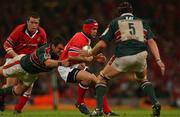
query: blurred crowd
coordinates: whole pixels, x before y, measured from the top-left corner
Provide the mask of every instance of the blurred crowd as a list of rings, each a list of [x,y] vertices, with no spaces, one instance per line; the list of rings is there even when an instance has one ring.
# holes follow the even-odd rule
[[[90,0],[34,0],[36,1],[28,0],[1,0],[0,3],[1,14],[0,19],[0,62],[2,66],[4,57],[4,51],[2,45],[4,41],[10,33],[15,26],[25,21],[24,18],[29,11],[37,11],[41,17],[41,21],[40,25],[46,30],[49,39],[59,35],[61,35],[68,41],[72,35],[81,30],[81,26],[83,21],[88,18],[92,18],[96,19],[99,23],[99,35],[103,32],[108,24],[113,18],[118,16],[116,9],[119,0],[98,0],[94,1]],[[180,87],[180,52],[178,48],[180,45],[179,37],[180,31],[180,1],[176,0],[128,0],[132,3],[134,10],[134,14],[139,17],[146,20],[150,25],[152,29],[156,36],[156,40],[159,46],[161,56],[167,68],[166,73],[164,77],[161,76],[160,71],[150,54],[148,61],[149,67],[149,78],[155,86],[158,97],[164,98],[168,99],[172,106],[177,106],[180,102]],[[142,97],[139,89],[137,85],[130,82],[123,82],[132,77],[132,75],[122,75],[111,83],[109,87],[114,90],[109,90],[108,96],[113,98],[137,96],[138,97]],[[41,79],[37,82],[34,90],[34,94],[47,94],[49,85],[49,78],[44,78],[47,80]],[[60,80],[58,85],[60,93],[62,95],[72,99],[73,97],[73,93],[76,88],[72,88],[74,86],[67,86]],[[96,73],[101,69],[102,65],[96,64],[98,65],[92,65],[91,68]],[[105,53],[108,58],[112,53],[109,48]],[[41,77],[50,77],[50,75],[43,75],[42,73]]]

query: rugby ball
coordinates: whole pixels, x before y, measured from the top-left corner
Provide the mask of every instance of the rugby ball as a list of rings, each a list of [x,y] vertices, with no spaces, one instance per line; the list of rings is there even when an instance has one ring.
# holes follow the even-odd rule
[[[89,52],[92,50],[91,46],[90,46],[87,45],[83,47],[82,50]]]

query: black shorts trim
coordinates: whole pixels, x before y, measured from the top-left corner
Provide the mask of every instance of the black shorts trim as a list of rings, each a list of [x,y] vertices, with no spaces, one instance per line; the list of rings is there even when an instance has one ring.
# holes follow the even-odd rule
[[[78,81],[77,82],[76,77],[78,73],[80,70],[81,69],[75,68],[70,72],[69,73],[67,78],[67,82],[70,83],[77,83]]]

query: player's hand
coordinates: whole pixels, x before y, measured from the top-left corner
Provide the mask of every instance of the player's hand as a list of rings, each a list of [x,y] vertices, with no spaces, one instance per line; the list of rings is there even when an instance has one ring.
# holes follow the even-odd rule
[[[84,70],[86,66],[86,64],[85,63],[81,63],[78,65],[78,69]]]
[[[80,57],[81,56],[87,56],[85,57],[91,56],[90,53],[90,52],[82,50],[79,52]]]
[[[89,62],[93,61],[93,56],[88,56],[90,57],[85,57],[83,58],[87,61],[85,62]]]
[[[160,60],[159,60],[157,61],[156,61],[161,70],[161,74],[164,75],[165,73],[165,67],[164,63]]]
[[[69,63],[68,59],[64,60],[61,61],[62,66],[66,67],[70,66],[70,61]]]
[[[96,54],[95,58],[97,62],[101,63],[105,63],[106,61],[106,57],[101,53],[97,55]]]

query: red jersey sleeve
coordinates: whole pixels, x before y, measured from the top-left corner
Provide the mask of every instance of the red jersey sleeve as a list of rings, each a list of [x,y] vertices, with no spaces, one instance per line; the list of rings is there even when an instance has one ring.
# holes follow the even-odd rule
[[[43,44],[47,43],[47,36],[45,31],[42,27],[38,28],[40,29],[41,37],[40,45],[45,45]]]
[[[72,40],[69,46],[68,55],[71,56],[78,56],[79,55],[79,51],[81,51],[84,46],[87,45],[88,45],[88,41],[85,36],[81,33],[76,33],[72,38]]]
[[[20,25],[16,27],[9,36],[4,43],[4,46],[3,44],[5,51],[6,49],[6,52],[10,50],[11,49],[13,49],[13,47],[16,43],[17,44],[19,37],[20,36],[19,33],[21,31],[21,27],[24,25]]]

